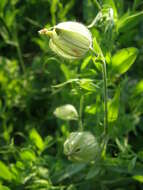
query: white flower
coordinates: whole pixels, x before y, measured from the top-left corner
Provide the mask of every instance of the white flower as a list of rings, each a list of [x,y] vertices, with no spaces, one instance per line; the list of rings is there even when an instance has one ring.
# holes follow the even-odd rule
[[[67,21],[69,22],[64,22],[60,23],[52,28],[52,30],[44,29],[40,30],[39,33],[42,34],[48,35],[50,38],[49,45],[52,50],[58,55],[68,59],[75,59],[83,57],[88,50],[91,49],[92,49],[92,37],[90,31],[82,24],[77,22]]]

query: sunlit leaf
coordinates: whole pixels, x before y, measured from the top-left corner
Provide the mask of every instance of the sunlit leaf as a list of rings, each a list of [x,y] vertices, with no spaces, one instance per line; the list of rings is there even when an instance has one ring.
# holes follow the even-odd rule
[[[36,157],[33,151],[31,150],[23,150],[20,152],[20,156],[23,161],[35,161]]]
[[[36,146],[38,149],[42,151],[44,148],[44,143],[40,135],[39,134],[36,130],[36,129],[33,128],[30,132],[29,136],[30,138]]]
[[[99,43],[98,43],[96,38],[94,36],[93,41],[93,46],[94,50],[97,54],[98,56],[98,54],[101,55],[102,53],[101,47],[100,47]]]
[[[133,179],[137,180],[138,182],[143,183],[143,175],[135,175],[134,177],[133,175]]]
[[[113,98],[114,99],[111,99],[108,103],[108,122],[112,122],[116,121],[118,117],[119,107],[119,103],[120,93],[120,89],[118,88]]]
[[[118,15],[116,4],[115,5],[116,0],[105,0],[103,1],[104,3],[105,4],[112,7],[113,11],[113,16],[114,14],[115,19],[117,19]]]
[[[81,66],[81,70],[84,70],[90,62],[90,61],[92,57],[93,56],[87,56],[89,57],[85,58]]]
[[[4,179],[5,180],[11,181],[12,179],[12,174],[9,169],[8,166],[1,161],[0,162],[0,178]]]
[[[143,80],[142,80],[138,82],[135,86],[133,90],[133,95],[135,96],[139,95],[143,93]]]
[[[138,49],[133,47],[129,48],[125,48],[118,51],[117,52],[117,53],[113,55],[111,62],[111,77],[115,75],[120,75],[128,71],[131,66],[135,61],[138,54]]]
[[[97,89],[98,87],[99,89],[98,85],[95,84],[94,85],[93,80],[89,79],[81,79],[79,82],[79,86],[84,89],[91,92],[95,92]]]
[[[12,190],[10,188],[1,184],[0,185],[0,190]]]

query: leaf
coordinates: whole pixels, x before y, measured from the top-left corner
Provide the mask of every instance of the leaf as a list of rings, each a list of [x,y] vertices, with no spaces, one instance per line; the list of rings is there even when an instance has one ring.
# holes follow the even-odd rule
[[[89,105],[85,107],[85,112],[89,114],[94,114],[92,115],[96,114],[97,110],[97,108],[96,104],[91,104],[93,105]]]
[[[143,80],[139,81],[136,85],[133,90],[133,96],[137,96],[143,93]]]
[[[10,188],[6,186],[3,186],[1,183],[0,186],[0,190],[10,190]]]
[[[80,79],[79,84],[80,88],[82,88],[86,90],[91,92],[95,92],[97,89],[98,87],[99,89],[98,85],[96,85],[94,84],[92,79]]]
[[[102,55],[102,51],[98,42],[97,41],[97,40],[94,36],[93,40],[93,44],[94,50],[97,54]]]
[[[78,114],[74,106],[69,104],[67,104],[56,108],[54,112],[54,115],[59,118],[65,120],[78,120]]]
[[[140,181],[138,182],[143,183],[143,175],[136,175],[131,178],[135,179],[136,181]]]
[[[54,88],[61,88],[67,85],[68,84],[79,81],[81,79],[71,79],[69,80],[68,80],[65,82],[55,85],[51,86]]]
[[[138,53],[138,49],[133,47],[129,47],[131,48],[125,48],[120,50],[115,54],[113,56],[111,60],[111,77],[115,75],[120,75],[128,71],[129,69],[136,59]]]
[[[113,98],[113,99],[108,102],[108,122],[112,122],[116,121],[118,117],[119,107],[119,103],[120,93],[120,89],[118,88]]]
[[[131,29],[137,25],[138,23],[142,21],[143,17],[143,11],[139,12],[138,12],[134,14],[130,15],[127,14],[123,15],[124,16],[120,18],[116,24],[117,24],[117,28],[119,32],[126,32],[126,31]]]
[[[11,181],[12,179],[12,174],[7,166],[1,161],[0,162],[0,178],[5,179],[3,180]]]
[[[35,153],[31,150],[23,150],[20,152],[20,156],[23,161],[35,161],[36,159]]]
[[[33,128],[30,132],[29,137],[40,151],[42,151],[44,148],[44,143],[41,137],[37,131],[35,131],[37,130]]]
[[[66,79],[67,80],[69,80],[71,77],[71,72],[68,67],[64,64],[61,64],[60,69],[61,67],[62,72],[63,72]]]
[[[97,176],[101,170],[102,169],[98,166],[95,165],[92,167],[91,168],[87,174],[86,178],[84,179],[88,180]]]
[[[130,162],[128,165],[128,171],[131,172],[135,167],[137,159],[137,157],[134,157]]]
[[[92,57],[93,56],[87,56],[89,57],[85,58],[81,66],[81,70],[84,70],[90,62],[90,61]]]
[[[67,178],[69,178],[76,174],[85,168],[86,164],[82,163],[80,164],[70,164],[62,173],[59,177],[57,181],[60,182],[66,179]]]
[[[114,12],[114,17],[117,18],[118,16],[117,8],[114,0],[104,0],[104,4],[108,4],[108,6],[111,6]]]

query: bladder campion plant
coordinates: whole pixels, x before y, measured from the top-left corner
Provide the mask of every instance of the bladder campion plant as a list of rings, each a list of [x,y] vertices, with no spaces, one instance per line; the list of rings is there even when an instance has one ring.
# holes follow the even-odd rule
[[[92,36],[90,32],[87,27],[82,24],[81,23],[68,21],[69,22],[63,22],[53,27],[49,30],[45,28],[39,31],[40,34],[46,35],[50,37],[49,45],[52,50],[57,54],[62,57],[68,59],[77,59],[81,58],[89,51],[93,52],[97,54],[94,50],[92,46]],[[64,152],[68,157],[70,159],[77,162],[88,162],[94,160],[100,153],[99,149],[99,145],[96,138],[89,132],[86,132],[83,131],[79,132],[75,132],[70,134],[69,138],[65,141],[64,146]],[[106,66],[105,59],[103,55],[103,53],[102,53],[98,56],[102,59],[101,60],[103,66],[103,70],[104,92],[104,102],[105,114],[104,118],[105,122],[104,129],[104,137],[106,140],[107,134],[107,85]],[[104,139],[103,140],[105,143]]]

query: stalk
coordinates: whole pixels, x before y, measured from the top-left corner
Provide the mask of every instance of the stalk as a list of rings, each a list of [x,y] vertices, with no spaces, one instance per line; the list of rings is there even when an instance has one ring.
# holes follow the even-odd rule
[[[108,110],[107,103],[108,99],[107,84],[107,77],[106,64],[104,56],[101,49],[100,50],[101,51],[100,53],[102,64],[103,77],[104,93],[104,130],[103,137],[106,137],[108,132]],[[97,56],[96,52],[92,49],[91,50],[95,55],[96,56]]]
[[[22,57],[22,53],[20,47],[17,35],[17,33],[15,37],[16,39],[16,47],[19,60],[21,69],[22,69],[23,73],[25,72],[25,67],[24,62]]]
[[[108,131],[108,113],[107,102],[108,98],[107,89],[107,78],[106,63],[104,58],[103,60],[102,68],[103,70],[103,76],[104,90],[104,135],[107,136],[107,131],[108,133],[107,129]]]
[[[84,99],[83,94],[80,99],[80,103],[79,114],[79,130],[82,131],[83,131],[82,117],[83,103]]]

